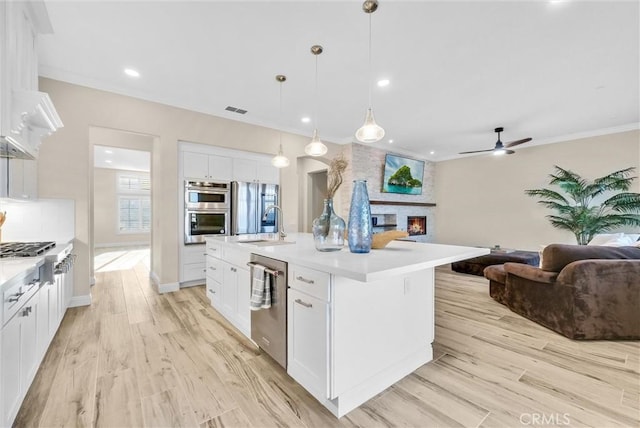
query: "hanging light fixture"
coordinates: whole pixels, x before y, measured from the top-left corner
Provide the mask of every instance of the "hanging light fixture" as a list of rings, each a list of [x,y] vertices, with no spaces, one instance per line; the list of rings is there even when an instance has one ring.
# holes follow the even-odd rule
[[[378,125],[375,121],[372,108],[372,79],[371,56],[371,33],[371,16],[378,8],[378,0],[365,0],[362,6],[363,11],[369,15],[369,49],[368,53],[369,69],[369,106],[366,113],[365,122],[363,126],[357,130],[356,135],[357,140],[364,143],[373,143],[379,141],[384,137],[385,133],[384,129]]]
[[[327,148],[320,139],[318,133],[318,57],[323,51],[322,46],[318,45],[311,46],[311,53],[316,57],[315,72],[315,96],[316,100],[315,113],[315,127],[311,142],[305,146],[305,153],[310,156],[321,156],[327,153],[328,149]]]
[[[290,163],[289,159],[283,155],[282,142],[282,131],[279,131],[279,150],[277,155],[271,160],[271,164],[275,167],[280,168],[289,167]],[[280,125],[281,127],[283,122],[282,117],[282,85],[286,80],[286,76],[282,75],[276,75],[275,79],[280,83],[279,92],[279,115]]]

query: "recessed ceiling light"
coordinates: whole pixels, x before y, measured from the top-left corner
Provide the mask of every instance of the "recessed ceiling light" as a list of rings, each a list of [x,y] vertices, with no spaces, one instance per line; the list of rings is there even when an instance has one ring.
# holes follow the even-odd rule
[[[301,120],[304,123],[310,123],[311,119],[310,117],[302,117]]]
[[[390,143],[391,145],[394,141],[395,140],[391,139],[387,141]]]
[[[125,74],[131,77],[140,77],[140,73],[136,70],[131,68],[125,68],[124,71]]]
[[[377,84],[380,87],[385,87],[389,85],[390,84],[390,80],[388,79],[382,79],[378,81]]]
[[[113,154],[113,151],[111,150],[105,150],[104,152],[107,154]]]
[[[110,160],[105,160],[105,163],[110,164],[113,162]]]
[[[433,155],[435,154],[435,151],[430,151],[430,154]]]

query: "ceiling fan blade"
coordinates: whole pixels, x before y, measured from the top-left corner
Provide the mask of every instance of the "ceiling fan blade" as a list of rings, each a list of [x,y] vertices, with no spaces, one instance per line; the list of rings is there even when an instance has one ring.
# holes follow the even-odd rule
[[[473,153],[490,152],[495,150],[493,149],[487,149],[487,150],[469,151],[463,152],[458,153],[460,154],[469,154]]]
[[[516,152],[512,150],[505,150],[505,153],[508,155],[514,154]]]
[[[527,138],[523,139],[514,141],[504,144],[504,148],[505,146],[507,148],[516,146],[530,141],[533,139],[531,138]]]

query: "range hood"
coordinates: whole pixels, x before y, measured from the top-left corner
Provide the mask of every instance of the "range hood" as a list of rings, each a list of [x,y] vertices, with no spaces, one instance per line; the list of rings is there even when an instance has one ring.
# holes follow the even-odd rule
[[[64,126],[48,94],[36,91],[14,91],[12,93],[10,130],[7,135],[0,135],[0,158],[36,159],[42,139]]]
[[[31,160],[35,159],[35,155],[31,153],[27,150],[17,141],[10,137],[0,136],[0,158],[5,158],[26,159]]]

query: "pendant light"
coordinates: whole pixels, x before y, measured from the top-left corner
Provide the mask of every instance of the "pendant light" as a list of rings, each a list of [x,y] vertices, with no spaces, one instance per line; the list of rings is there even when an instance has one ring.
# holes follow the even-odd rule
[[[366,113],[365,122],[363,126],[357,130],[356,135],[357,140],[364,143],[373,143],[379,141],[384,137],[385,133],[384,129],[378,125],[375,121],[372,108],[372,88],[371,50],[372,40],[371,21],[371,15],[377,10],[378,6],[377,0],[365,0],[362,6],[363,11],[369,15],[369,49],[368,53],[369,69],[369,106]]]
[[[320,139],[318,133],[318,57],[323,51],[322,46],[318,45],[311,46],[311,53],[316,57],[315,72],[315,95],[316,101],[315,110],[315,127],[311,142],[305,146],[305,153],[310,156],[321,156],[327,153],[328,149],[327,148]]]
[[[283,155],[282,142],[282,130],[279,133],[279,150],[277,155],[271,160],[271,164],[275,167],[280,168],[289,167],[290,163],[289,159]],[[280,125],[281,127],[283,122],[282,117],[282,85],[286,80],[286,76],[282,75],[276,75],[275,79],[280,83],[279,92],[279,115]]]

